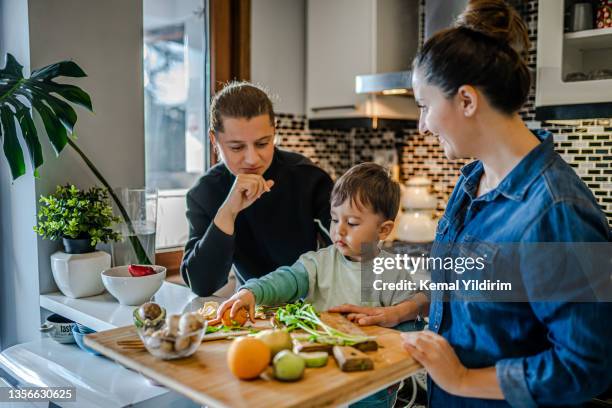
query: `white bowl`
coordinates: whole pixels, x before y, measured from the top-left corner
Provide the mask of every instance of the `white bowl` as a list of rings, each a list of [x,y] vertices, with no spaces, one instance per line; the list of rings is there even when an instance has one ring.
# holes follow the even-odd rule
[[[101,274],[102,280],[105,287],[119,302],[120,304],[133,306],[140,305],[148,301],[159,289],[165,279],[166,273],[166,268],[162,266],[150,265],[155,269],[156,273],[152,275],[137,277],[132,277],[128,271],[128,265],[115,267],[105,270]]]

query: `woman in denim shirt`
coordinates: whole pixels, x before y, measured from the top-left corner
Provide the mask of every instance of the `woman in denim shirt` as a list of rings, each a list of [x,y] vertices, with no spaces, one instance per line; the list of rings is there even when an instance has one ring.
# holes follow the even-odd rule
[[[413,90],[421,111],[419,131],[437,135],[448,159],[469,158],[478,159],[464,167],[439,224],[432,256],[436,256],[436,248],[480,242],[481,253],[493,253],[505,247],[499,243],[598,242],[608,244],[611,235],[608,223],[591,192],[554,150],[552,135],[547,132],[532,133],[517,114],[530,92],[530,75],[524,58],[529,46],[526,27],[518,14],[501,0],[471,0],[455,27],[437,33],[427,41],[414,61]],[[578,405],[605,391],[612,384],[612,302],[573,302],[561,299],[534,302],[530,296],[523,302],[478,302],[453,300],[453,294],[437,290],[430,293],[429,330],[404,334],[404,346],[426,369],[430,377],[428,395],[431,407],[470,407]],[[566,266],[552,257],[534,257],[517,269],[527,294],[533,294],[535,285],[555,283],[563,279],[556,268]],[[347,306],[337,310],[377,319],[378,324],[385,321],[384,311]],[[454,279],[432,271],[432,282]]]

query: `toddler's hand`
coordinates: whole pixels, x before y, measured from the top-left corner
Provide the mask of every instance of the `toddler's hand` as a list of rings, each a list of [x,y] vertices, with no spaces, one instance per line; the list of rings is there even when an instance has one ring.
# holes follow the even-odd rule
[[[347,313],[347,318],[355,323],[363,326],[372,325],[378,325],[384,327],[393,327],[400,323],[399,317],[394,307],[366,307],[349,304],[344,304],[331,308],[329,312]]]
[[[244,308],[248,310],[249,314],[249,318],[254,324],[255,309],[256,301],[253,293],[247,289],[242,289],[236,293],[229,299],[220,305],[217,311],[217,317],[209,322],[209,325],[215,325],[220,322],[223,315],[227,309],[231,308],[230,313],[230,318],[234,318],[239,309]]]

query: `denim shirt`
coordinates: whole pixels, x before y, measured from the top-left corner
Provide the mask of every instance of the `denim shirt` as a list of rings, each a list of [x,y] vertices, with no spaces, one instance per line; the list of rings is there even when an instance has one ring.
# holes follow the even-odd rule
[[[447,339],[464,365],[469,368],[495,367],[505,401],[470,399],[450,395],[429,380],[430,407],[492,407],[503,406],[526,407],[549,405],[577,405],[605,391],[612,384],[612,303],[530,302],[473,302],[461,300],[442,301],[443,291],[431,291],[430,328]],[[554,150],[552,134],[537,130],[536,135],[541,141],[503,180],[495,189],[476,197],[483,166],[481,162],[475,161],[463,167],[461,176],[448,202],[446,211],[439,223],[431,256],[436,256],[436,243],[454,243],[485,242],[493,253],[500,242],[593,242],[610,241],[610,228],[593,195],[571,168]],[[433,270],[432,282],[445,281],[444,272]],[[538,273],[537,267],[520,273]]]

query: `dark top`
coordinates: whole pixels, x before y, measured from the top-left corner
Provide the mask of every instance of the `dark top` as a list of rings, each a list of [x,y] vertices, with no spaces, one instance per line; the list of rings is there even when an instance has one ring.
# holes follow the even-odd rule
[[[215,164],[187,193],[187,216],[190,230],[181,267],[182,277],[196,295],[209,296],[226,283],[232,264],[236,267],[237,277],[240,282],[263,276],[281,266],[293,264],[302,253],[317,249],[317,233],[319,229],[314,219],[320,220],[325,229],[330,227],[330,196],[333,183],[329,175],[300,154],[275,149],[273,161],[262,177],[274,180],[274,185],[270,191],[238,214],[233,235],[227,235],[214,224],[214,217],[229,193],[235,178],[223,163]]]

